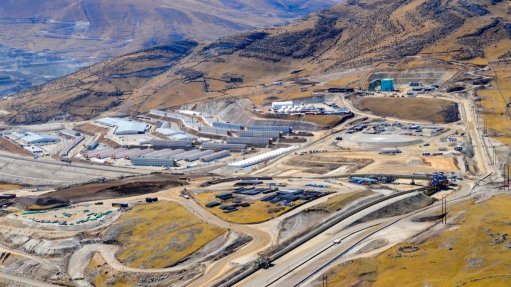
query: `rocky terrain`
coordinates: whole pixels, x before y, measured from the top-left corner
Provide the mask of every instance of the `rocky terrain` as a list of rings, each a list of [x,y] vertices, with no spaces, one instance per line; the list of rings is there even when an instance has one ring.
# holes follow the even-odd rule
[[[219,97],[251,97],[260,92],[261,84],[271,83],[278,79],[296,79],[319,75],[325,72],[343,71],[349,68],[382,63],[390,63],[408,56],[429,56],[443,61],[456,60],[472,61],[485,54],[486,48],[505,43],[511,39],[510,1],[470,0],[444,1],[430,0],[398,1],[358,1],[350,0],[286,26],[244,33],[220,38],[208,44],[181,41],[170,45],[171,49],[151,49],[123,56],[94,66],[35,89],[16,95],[13,99],[2,102],[3,109],[11,112],[4,119],[11,123],[34,123],[68,115],[73,117],[87,119],[105,111],[111,111],[118,114],[133,114],[147,111],[153,108],[168,108]]]
[[[142,1],[130,0],[121,2],[110,0],[58,0],[54,1],[23,0],[19,1],[1,1],[0,6],[0,88],[0,98],[36,85],[40,85],[51,79],[64,76],[86,66],[117,56],[183,39],[210,40],[237,32],[268,26],[280,25],[311,12],[328,7],[338,0],[308,1],[301,0],[279,1],[248,1],[244,0],[234,1],[162,0]]]

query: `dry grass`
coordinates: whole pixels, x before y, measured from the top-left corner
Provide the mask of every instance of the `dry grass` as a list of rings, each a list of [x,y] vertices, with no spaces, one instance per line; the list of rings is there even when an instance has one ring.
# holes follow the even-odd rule
[[[238,211],[229,213],[225,213],[217,207],[206,209],[216,216],[226,221],[241,224],[253,224],[266,221],[276,217],[290,210],[292,207],[285,207],[271,203],[256,200],[251,202],[249,207],[240,207]],[[219,193],[213,192],[205,192],[193,196],[204,207],[208,202],[219,201],[215,196]],[[304,202],[297,202],[297,206]]]
[[[363,190],[365,191],[360,191],[345,193],[333,196],[328,198],[326,202],[316,205],[313,209],[321,209],[325,210],[330,213],[337,211],[343,208],[348,204],[356,200],[361,198],[370,196],[376,194],[369,190]]]
[[[449,208],[450,214],[463,214],[459,221],[459,228],[452,228],[420,244],[406,243],[400,244],[373,258],[358,260],[335,267],[328,272],[329,286],[378,286],[396,286],[396,278],[399,278],[399,286],[483,286],[502,287],[511,285],[511,262],[509,258],[509,250],[510,238],[503,239],[504,234],[511,234],[511,215],[508,210],[511,203],[511,195],[502,195],[478,204],[465,203]],[[409,246],[418,247],[416,252],[404,252],[402,248]]]
[[[111,286],[120,287],[125,287],[134,286],[135,282],[127,279],[121,274],[117,271],[108,266],[106,262],[103,258],[99,253],[94,253],[86,269],[86,273],[91,277],[93,285],[97,287]]]
[[[511,68],[507,65],[492,65],[492,70],[496,79],[490,89],[480,90],[476,93],[482,98],[481,105],[483,109],[482,117],[486,124],[489,133],[497,139],[502,142],[509,145],[511,144],[511,118],[506,118],[505,114],[506,106],[509,100],[509,96],[511,91]]]
[[[22,188],[22,186],[15,184],[4,183],[0,183],[0,190],[14,190]]]
[[[167,202],[158,202],[153,204],[145,204],[136,206],[122,216],[107,232],[117,233],[116,239],[122,245],[116,255],[119,260],[128,266],[138,268],[165,268],[188,256],[225,232],[222,228],[210,225],[200,220],[183,207],[175,203]]]
[[[447,122],[441,112],[453,104],[453,102],[439,99],[419,98],[394,98],[372,97],[366,97],[354,102],[356,108],[363,111],[367,111],[379,116],[388,117],[394,117],[407,120],[413,120],[440,123]]]

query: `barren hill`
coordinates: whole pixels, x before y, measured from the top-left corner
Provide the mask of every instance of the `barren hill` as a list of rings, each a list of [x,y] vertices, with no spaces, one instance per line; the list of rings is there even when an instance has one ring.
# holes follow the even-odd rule
[[[344,71],[351,68],[386,63],[416,55],[449,61],[454,60],[473,61],[488,54],[490,46],[506,57],[511,47],[511,5],[509,1],[484,0],[459,0],[451,1],[429,0],[401,0],[359,1],[351,0],[286,26],[250,32],[221,38],[209,44],[192,45],[188,43],[183,51],[172,51],[172,56],[160,56],[153,50],[134,53],[93,67],[19,95],[3,104],[11,113],[5,118],[12,123],[27,123],[50,120],[56,116],[68,114],[83,118],[93,117],[106,110],[116,113],[131,114],[147,111],[152,108],[165,108],[217,97],[248,97],[260,99],[269,96],[261,84],[269,84],[278,79],[295,80],[330,72]],[[183,42],[175,44],[182,48]],[[144,75],[149,68],[152,72]]]
[[[192,39],[198,41],[211,40],[238,32],[258,28],[284,24],[291,20],[330,6],[338,0],[273,0],[233,0],[229,1],[217,0],[206,1],[194,0],[47,0],[2,0],[0,4],[0,98],[46,82],[50,79],[64,76],[86,66],[117,56],[182,39]]]

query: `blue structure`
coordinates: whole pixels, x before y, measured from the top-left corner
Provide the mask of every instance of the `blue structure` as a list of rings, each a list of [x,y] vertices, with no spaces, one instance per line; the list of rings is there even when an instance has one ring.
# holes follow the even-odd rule
[[[389,92],[394,91],[394,80],[392,79],[382,79],[381,82],[381,91],[384,91]]]
[[[439,173],[434,173],[431,180],[431,185],[436,189],[434,190],[439,191],[445,189],[449,184],[449,182],[446,175],[442,172],[437,172]]]
[[[363,185],[370,185],[375,184],[378,182],[377,180],[372,178],[358,177],[351,177],[350,180],[351,183]]]
[[[87,150],[93,150],[98,147],[99,143],[98,141],[94,140],[92,141],[86,145]]]

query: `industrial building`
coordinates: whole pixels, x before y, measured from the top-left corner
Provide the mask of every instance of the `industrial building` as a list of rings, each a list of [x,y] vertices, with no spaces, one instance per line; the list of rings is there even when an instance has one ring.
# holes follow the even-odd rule
[[[249,126],[248,125],[247,130],[260,131],[279,131],[286,134],[291,132],[291,127],[289,126]]]
[[[269,138],[246,137],[228,137],[226,140],[228,144],[245,144],[251,146],[267,146],[271,144],[271,139]]]
[[[65,136],[70,137],[79,137],[81,135],[80,132],[72,130],[73,129],[63,129],[59,131],[59,133]]]
[[[61,151],[60,155],[63,156],[68,156],[69,152],[84,140],[85,138],[84,136],[80,136],[76,138]]]
[[[114,128],[114,134],[117,135],[143,134],[149,129],[149,125],[141,122],[120,118],[114,118],[108,117],[106,118],[102,118],[95,121],[98,124]]]
[[[147,158],[137,157],[132,159],[131,158],[131,163],[136,166],[145,166],[164,167],[174,167],[176,162],[172,159],[151,158]]]
[[[201,159],[202,157],[210,155],[214,153],[214,151],[210,150],[206,150],[202,151],[198,150],[197,153],[190,155],[185,158],[185,161],[192,162]]]
[[[390,92],[395,90],[394,85],[394,81],[395,80],[386,78],[381,80],[381,91]]]
[[[277,149],[272,151],[257,155],[253,157],[230,164],[230,166],[243,168],[255,165],[275,158],[288,153],[292,151],[297,148],[299,147],[297,146],[292,146],[290,147]]]
[[[293,107],[294,105],[295,104],[291,101],[284,101],[280,102],[273,102],[272,104],[272,108],[273,110],[277,110],[281,109],[285,107]]]
[[[193,146],[193,140],[152,140],[148,141],[149,146],[150,144],[153,148],[157,149],[170,148],[180,148],[185,149],[192,148]]]
[[[351,184],[352,183],[363,185],[370,185],[375,184],[378,182],[377,180],[372,178],[356,177],[351,177],[350,180]]]
[[[213,121],[212,125],[214,128],[230,130],[242,130],[243,128],[243,126],[239,124],[230,123],[214,122]]]
[[[98,147],[99,143],[98,141],[94,140],[92,141],[86,145],[86,149],[89,150],[93,150]]]
[[[242,151],[246,149],[248,145],[244,144],[232,144],[214,143],[210,142],[208,143],[204,143],[201,145],[201,149],[207,149],[219,151],[223,150],[236,151]]]
[[[199,159],[204,162],[209,162],[213,161],[227,157],[231,155],[230,151],[226,150],[222,150],[224,151],[219,151],[202,157],[202,158]]]
[[[201,133],[209,134],[213,135],[226,136],[228,135],[229,130],[224,128],[209,127],[203,126],[201,126],[198,128]]]
[[[11,133],[11,136],[15,138],[15,139],[27,144],[38,145],[44,145],[55,144],[59,142],[60,141],[59,137],[55,136],[39,134],[34,132],[28,131],[17,131],[19,132],[15,132]]]
[[[177,129],[173,129],[169,127],[165,127],[161,126],[163,127],[158,128],[155,130],[156,132],[166,136],[173,136],[181,134],[185,134],[185,132]]]
[[[171,157],[185,152],[185,150],[183,149],[174,149],[176,150],[168,149],[164,149],[162,150],[152,151],[152,152],[142,155],[139,157],[148,158],[171,158]]]
[[[248,137],[267,138],[276,139],[281,137],[281,132],[279,131],[255,131],[251,130],[249,131],[239,131],[238,134],[241,137]]]

